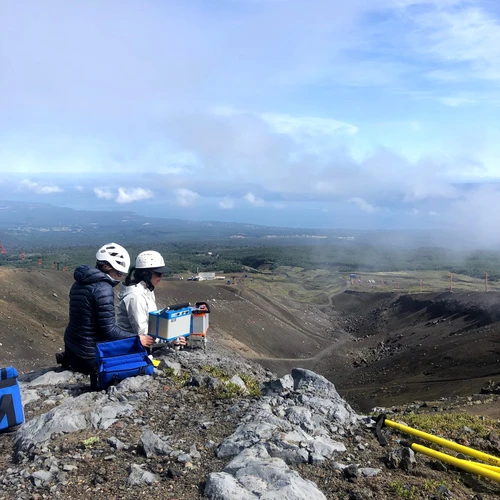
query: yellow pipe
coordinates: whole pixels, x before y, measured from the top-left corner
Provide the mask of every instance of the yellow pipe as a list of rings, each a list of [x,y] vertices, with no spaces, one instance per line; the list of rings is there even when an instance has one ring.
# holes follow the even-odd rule
[[[482,467],[489,470],[497,473],[500,474],[500,467],[490,465],[478,462],[471,462],[467,460],[461,459],[457,458],[459,457],[453,457],[459,460],[460,460],[469,464],[471,463],[474,465]],[[425,448],[430,450],[434,451],[433,450],[429,448]]]
[[[394,428],[402,432],[421,438],[439,445],[478,459],[495,466],[500,466],[500,459],[496,457],[473,449],[445,439],[420,431],[399,423],[386,419],[383,425]]]
[[[492,471],[496,472],[500,474],[500,467],[490,465],[481,463],[477,463],[477,465],[478,465]]]
[[[422,453],[428,456],[432,457],[460,468],[472,473],[489,478],[497,482],[500,482],[500,473],[492,471],[480,465],[464,460],[458,459],[449,455],[425,447],[414,443],[410,446],[414,451]]]

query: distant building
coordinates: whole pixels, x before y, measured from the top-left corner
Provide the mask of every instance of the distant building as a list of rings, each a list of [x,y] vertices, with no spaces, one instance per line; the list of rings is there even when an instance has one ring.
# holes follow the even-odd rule
[[[197,276],[199,281],[208,280],[212,280],[216,279],[215,272],[199,272]]]

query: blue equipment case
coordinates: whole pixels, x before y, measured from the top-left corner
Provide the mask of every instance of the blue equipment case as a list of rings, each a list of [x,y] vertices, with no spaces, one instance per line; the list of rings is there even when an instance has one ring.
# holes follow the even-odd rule
[[[191,320],[192,308],[187,303],[170,306],[157,311],[153,311],[149,313],[149,317],[148,334],[164,341],[172,341],[182,336],[186,337],[190,335],[191,331]]]
[[[152,375],[154,371],[154,367],[145,348],[141,344],[139,336],[135,336],[113,341],[102,342],[97,344],[96,354],[97,372],[97,385],[98,389],[105,390],[111,385],[115,385],[125,378],[140,375]]]
[[[5,431],[11,428],[19,425],[24,422],[24,414],[18,382],[18,372],[14,367],[0,368],[0,432]]]

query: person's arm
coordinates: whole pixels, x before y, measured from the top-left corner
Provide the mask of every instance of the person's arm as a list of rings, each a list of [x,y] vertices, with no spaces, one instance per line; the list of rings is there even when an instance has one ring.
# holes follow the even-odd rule
[[[102,341],[119,339],[134,336],[134,333],[123,330],[116,325],[114,299],[114,295],[112,287],[106,284],[97,288],[94,296],[96,304],[96,319],[98,334],[98,339]]]

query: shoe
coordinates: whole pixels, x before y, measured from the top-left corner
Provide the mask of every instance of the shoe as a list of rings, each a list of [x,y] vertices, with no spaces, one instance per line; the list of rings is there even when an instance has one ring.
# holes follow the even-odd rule
[[[64,352],[60,352],[62,353],[56,353],[55,356],[57,364],[58,364],[62,365],[63,368],[68,369],[70,366]]]

